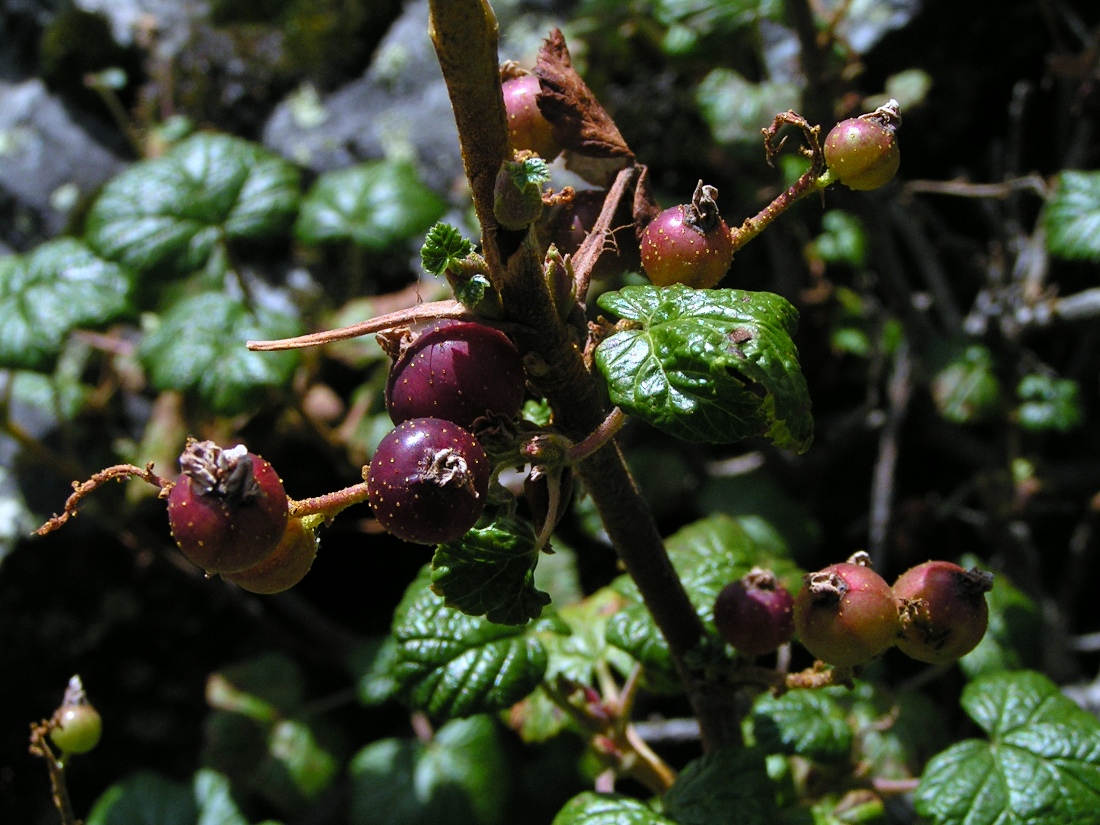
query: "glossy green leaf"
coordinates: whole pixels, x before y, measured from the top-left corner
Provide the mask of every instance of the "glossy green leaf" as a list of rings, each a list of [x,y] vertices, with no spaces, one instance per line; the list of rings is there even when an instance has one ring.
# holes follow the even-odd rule
[[[1095,825],[1100,819],[1100,721],[1065,697],[1045,676],[1032,671],[998,672],[971,682],[963,692],[962,705],[970,717],[990,735],[988,740],[969,739],[955,744],[929,761],[914,798],[916,811],[937,825]]]
[[[639,800],[617,794],[602,794],[590,791],[586,791],[572,798],[554,818],[552,825],[678,825],[675,821],[656,812]]]
[[[960,660],[960,666],[970,679],[999,671],[1039,667],[1042,663],[1043,618],[1035,602],[1013,584],[1008,574],[998,570],[994,578],[993,587],[986,597],[989,608],[989,622],[987,632],[977,647]],[[975,556],[964,556],[958,563],[967,569],[974,567],[986,569],[985,564]]]
[[[752,714],[752,730],[755,741],[768,753],[782,753],[801,756],[818,762],[835,762],[850,759],[853,741],[845,707],[837,701],[832,690],[794,689],[778,697],[763,693],[756,701]]]
[[[802,452],[809,448],[813,430],[809,395],[791,336],[797,325],[797,311],[778,295],[731,290],[698,290],[678,285],[670,287],[631,286],[599,296],[599,306],[635,324],[602,340],[596,351],[596,362],[607,381],[612,402],[672,435],[691,441],[725,443],[764,434],[778,446]]]
[[[392,674],[402,697],[412,707],[439,718],[456,718],[508,708],[537,688],[547,667],[547,653],[538,635],[543,621],[524,627],[496,625],[481,617],[472,617],[444,605],[443,599],[431,591],[431,571],[426,567],[408,589],[395,614],[392,632],[398,646]]]
[[[764,753],[760,749],[731,746],[707,754],[688,763],[664,798],[665,811],[680,825],[772,825],[776,816],[776,788],[766,771]]]
[[[86,821],[86,825],[132,825],[137,822],[143,825],[197,825],[199,810],[192,789],[185,783],[173,781],[152,772],[141,772],[109,787],[94,804]]]
[[[392,677],[392,668],[396,661],[397,647],[393,637],[388,635],[369,639],[354,650],[349,658],[349,666],[356,677],[358,697],[362,703],[369,706],[380,704],[390,699],[397,692],[397,686]]]
[[[71,331],[81,327],[98,327],[133,311],[130,300],[134,279],[130,272],[116,264],[98,257],[84,244],[69,238],[59,238],[45,243],[25,255],[0,257],[0,358],[0,367],[39,370],[47,369],[60,353]]]
[[[386,739],[371,743],[356,755],[349,766],[352,788],[349,822],[353,825],[493,825],[502,821],[510,779],[508,765],[492,718],[483,715],[449,722],[441,727],[428,745],[414,740]]]
[[[714,634],[713,605],[718,594],[725,585],[740,578],[754,566],[771,569],[788,589],[797,590],[802,572],[789,558],[785,547],[773,532],[765,540],[746,529],[740,520],[722,515],[715,515],[684,527],[665,542],[670,558],[699,616]],[[606,636],[610,643],[624,650],[648,668],[650,677],[664,677],[677,683],[668,647],[632,582],[624,576],[616,581],[616,589],[632,603],[616,613],[607,621]]]
[[[1024,377],[1017,386],[1017,395],[1021,402],[1015,413],[1022,429],[1033,431],[1053,430],[1060,432],[1068,432],[1080,424],[1083,416],[1079,399],[1079,386],[1074,380],[1060,379],[1044,374],[1032,374]]]
[[[234,239],[258,239],[276,236],[288,230],[300,201],[300,177],[297,168],[256,144],[229,135],[202,133],[182,141],[160,158],[139,162],[107,184],[88,215],[85,239],[99,254],[142,273],[158,270],[184,275],[204,268],[215,249]]]
[[[523,625],[538,617],[550,600],[549,595],[537,589],[534,583],[534,571],[539,559],[539,552],[535,547],[535,538],[529,526],[522,522],[508,519],[499,519],[487,527],[468,531],[463,537],[437,547],[432,562],[432,590],[444,599],[444,604],[473,616],[483,616],[492,623],[507,625]]]
[[[1047,246],[1051,253],[1064,258],[1100,261],[1100,171],[1063,171],[1058,178],[1057,184],[1044,212]]]
[[[424,233],[446,210],[446,202],[423,184],[413,165],[379,160],[324,173],[317,180],[304,198],[295,228],[296,237],[308,244],[349,241],[371,250],[383,250],[396,243]]]
[[[141,343],[139,355],[149,371],[153,386],[159,390],[178,390],[194,393],[212,411],[222,414],[234,414],[252,410],[265,394],[287,385],[299,359],[295,351],[251,352],[246,347],[247,340],[283,338],[299,334],[302,330],[297,319],[265,309],[250,310],[245,303],[220,293],[201,293],[181,299],[167,311]]]

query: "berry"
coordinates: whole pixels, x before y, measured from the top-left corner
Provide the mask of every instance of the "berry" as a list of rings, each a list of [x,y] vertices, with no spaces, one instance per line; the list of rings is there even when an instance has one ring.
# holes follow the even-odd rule
[[[210,573],[233,573],[258,564],[274,550],[285,532],[288,516],[288,499],[280,479],[270,464],[241,445],[225,450],[210,442],[190,439],[180,459],[182,472],[168,494],[168,513],[172,533],[182,553],[193,563]]]
[[[848,119],[837,124],[826,136],[823,151],[829,169],[839,181],[853,190],[870,190],[878,188],[891,181],[899,168],[900,156],[893,121],[884,122],[873,115]]]
[[[102,719],[99,713],[88,701],[79,676],[73,676],[70,680],[62,704],[53,714],[49,735],[52,742],[65,754],[77,754],[89,752],[98,744],[102,731]]]
[[[367,473],[368,497],[377,519],[388,532],[405,541],[426,544],[446,543],[462,536],[476,523],[485,507],[490,475],[489,461],[482,447],[472,434],[452,422],[430,417],[411,419],[400,424],[380,442]]]
[[[285,534],[273,552],[258,564],[235,573],[223,574],[223,578],[233,582],[243,589],[256,594],[272,594],[284,591],[300,582],[310,570],[317,553],[318,541],[314,530],[304,525],[302,519],[292,518],[288,521]]]
[[[762,655],[773,651],[790,640],[794,632],[793,613],[794,600],[788,590],[780,585],[772,571],[755,568],[740,580],[726,585],[716,599],[714,607],[714,623],[722,637],[739,651],[751,655]]]
[[[717,191],[700,183],[691,204],[684,204],[664,210],[646,226],[641,239],[641,263],[646,274],[655,285],[666,286],[679,283],[696,288],[709,288],[717,285],[728,271],[734,255],[734,244],[731,230],[718,214],[715,199]]]
[[[805,586],[796,597],[794,607],[794,623],[800,642],[818,659],[839,667],[849,667],[864,663],[881,654],[894,644],[899,630],[898,612],[892,590],[881,577],[868,567],[850,561],[833,565],[804,577]]]
[[[549,170],[544,160],[535,156],[522,161],[505,161],[499,170],[494,187],[494,215],[501,226],[511,230],[522,230],[540,217],[543,208],[542,185],[550,179]]]
[[[521,408],[525,392],[525,380],[522,360],[516,347],[503,332],[472,322],[444,321],[429,326],[403,350],[391,370],[386,387],[387,409],[395,425],[414,418],[434,417],[453,422],[461,427],[469,427],[476,419],[489,413],[509,418],[515,417]]]
[[[509,79],[503,83],[502,88],[511,143],[514,150],[530,150],[548,161],[553,160],[561,151],[561,147],[553,136],[551,125],[538,108],[536,98],[540,90],[540,82],[534,74]]]
[[[954,661],[974,649],[984,636],[988,623],[988,608],[985,595],[992,587],[992,575],[975,568],[968,571],[957,565],[943,561],[929,561],[912,568],[901,575],[892,589],[901,609],[901,634],[897,642],[899,649],[911,658],[924,662],[938,664]]]

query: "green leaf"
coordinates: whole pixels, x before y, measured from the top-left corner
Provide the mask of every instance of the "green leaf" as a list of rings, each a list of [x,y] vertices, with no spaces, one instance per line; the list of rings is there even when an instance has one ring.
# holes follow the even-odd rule
[[[392,674],[402,696],[410,706],[441,718],[457,718],[507,708],[527,695],[540,683],[547,666],[547,653],[537,634],[542,623],[521,627],[494,624],[483,618],[469,616],[445,606],[442,598],[430,590],[431,570],[426,567],[408,589],[395,613],[393,631],[398,648]]]
[[[731,290],[698,290],[678,285],[670,287],[631,286],[599,296],[600,307],[636,324],[601,341],[596,351],[596,362],[608,383],[612,402],[670,434],[691,441],[725,443],[764,434],[778,446],[803,452],[811,445],[813,428],[808,391],[791,337],[797,325],[797,313],[790,303],[778,295]]]
[[[761,129],[770,126],[777,112],[800,108],[800,91],[794,83],[769,82],[753,83],[732,69],[716,67],[700,82],[696,95],[701,114],[709,126],[714,139],[720,144],[754,144],[758,152],[761,139]]]
[[[718,594],[725,585],[742,577],[754,566],[771,569],[785,586],[796,591],[802,572],[787,556],[787,552],[776,534],[770,533],[768,540],[760,540],[737,519],[722,515],[715,515],[684,527],[665,542],[670,558],[699,616],[711,632],[717,636],[713,623],[713,605]],[[671,684],[678,684],[668,647],[634,585],[626,576],[616,580],[616,589],[632,603],[609,618],[606,630],[607,641],[627,652],[647,668],[647,676],[671,680]]]
[[[810,245],[810,252],[822,261],[829,263],[844,263],[856,268],[861,268],[865,262],[866,252],[866,236],[862,223],[858,217],[839,209],[831,209],[822,216],[822,233]]]
[[[972,344],[945,356],[946,363],[938,370],[931,383],[931,393],[938,412],[947,420],[959,424],[976,423],[987,419],[998,409],[1000,402],[1000,386],[993,369],[993,358],[989,349],[982,345]]]
[[[444,604],[472,616],[483,616],[492,623],[504,625],[524,625],[541,614],[543,607],[550,602],[550,596],[534,587],[534,571],[540,557],[531,528],[524,523],[508,519],[499,519],[487,527],[470,530],[460,539],[438,546],[432,561],[432,590],[444,599]]]
[[[257,239],[276,236],[286,231],[298,207],[300,196],[299,172],[294,166],[255,144],[236,137],[210,133],[195,135],[181,142],[160,158],[139,162],[106,185],[88,215],[85,239],[103,257],[117,261],[140,273],[159,271],[187,274],[204,268],[213,252],[232,239]]]
[[[268,653],[225,668],[209,677],[206,686],[206,700],[212,708],[243,714],[259,722],[272,722],[281,715],[292,713],[301,704],[304,693],[302,674],[297,664],[287,656],[277,653]]]
[[[219,293],[203,293],[184,298],[173,305],[141,343],[138,353],[149,371],[156,390],[177,390],[195,393],[213,412],[229,415],[252,410],[268,391],[286,386],[300,358],[294,351],[270,352],[251,352],[245,347],[247,340],[283,338],[299,334],[302,329],[297,319],[262,308],[252,310],[243,302]]]
[[[450,270],[457,271],[462,263],[473,251],[473,244],[463,237],[458,229],[446,223],[436,223],[428,231],[421,252],[422,265],[427,272],[439,276]]]
[[[1100,720],[1078,707],[1044,676],[1033,671],[999,672],[973,681],[963,692],[962,704],[967,713],[990,735],[988,741],[970,739],[956,744],[932,759],[926,767],[914,799],[916,811],[938,825],[1095,825],[1100,821]]]
[[[349,665],[356,678],[358,698],[362,703],[369,706],[381,704],[393,697],[397,690],[397,686],[392,677],[392,668],[396,661],[397,647],[393,637],[388,635],[367,640],[356,648],[349,658]]]
[[[1017,397],[1022,401],[1016,412],[1020,426],[1025,430],[1034,431],[1054,430],[1060,432],[1066,432],[1080,425],[1083,417],[1079,400],[1079,387],[1075,381],[1068,379],[1059,379],[1043,374],[1032,374],[1024,377],[1017,386]]]
[[[1034,601],[1014,585],[1006,573],[998,571],[994,579],[993,588],[987,596],[989,611],[989,624],[985,635],[977,647],[960,660],[960,666],[970,679],[999,671],[1041,666],[1042,662],[1043,619]],[[974,567],[987,568],[976,556],[966,556],[958,562],[968,570]]]
[[[326,728],[318,719],[284,719],[277,722],[268,732],[266,757],[255,767],[250,784],[258,788],[262,794],[284,810],[292,812],[303,810],[331,786],[338,773],[340,765],[336,752],[334,732]]]
[[[94,804],[86,821],[86,825],[189,825],[196,825],[199,815],[199,808],[192,789],[184,783],[173,781],[152,772],[141,772],[109,787]]]
[[[196,772],[193,781],[193,795],[199,807],[199,815],[196,825],[248,825],[248,821],[242,814],[231,796],[230,783],[226,777],[212,770],[204,769]]]
[[[644,803],[636,799],[616,794],[602,794],[590,791],[586,791],[572,798],[554,818],[552,825],[678,825],[674,821],[654,811]]]
[[[0,367],[39,370],[47,369],[60,353],[70,332],[77,327],[98,327],[132,311],[130,300],[133,284],[133,275],[118,265],[99,258],[84,244],[69,238],[59,238],[45,243],[25,255],[0,258],[0,353]]]
[[[828,689],[815,690],[797,689],[776,697],[764,693],[756,702],[752,714],[752,730],[755,741],[769,753],[781,753],[801,756],[818,762],[836,762],[850,759],[852,746],[852,730],[848,722],[846,708],[836,700],[835,691]]]
[[[428,744],[410,740],[386,739],[372,743],[358,753],[349,766],[352,788],[349,822],[354,825],[494,825],[501,822],[511,779],[506,759],[492,718],[482,715],[443,724]]]
[[[1045,208],[1044,220],[1047,236],[1047,247],[1052,254],[1065,258],[1095,261],[1100,261],[1100,171],[1065,171],[1060,174],[1054,191]]]
[[[707,754],[688,763],[664,798],[665,811],[680,825],[771,825],[776,819],[776,788],[767,772],[763,753],[759,749],[731,746]]]
[[[304,199],[294,232],[303,243],[316,244],[349,240],[362,247],[379,251],[425,232],[446,210],[446,202],[422,183],[412,164],[377,160],[321,174]]]

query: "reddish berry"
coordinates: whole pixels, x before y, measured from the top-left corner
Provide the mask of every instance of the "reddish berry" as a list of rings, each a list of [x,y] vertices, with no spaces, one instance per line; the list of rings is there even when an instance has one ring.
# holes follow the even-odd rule
[[[513,150],[530,150],[550,162],[561,152],[561,147],[553,136],[551,125],[538,108],[536,98],[540,90],[540,84],[538,78],[532,74],[506,80],[502,87],[509,132]]]
[[[300,518],[291,518],[282,539],[271,554],[257,564],[235,573],[223,574],[223,578],[233,582],[245,590],[259,594],[272,594],[282,592],[299,583],[309,571],[317,555],[318,543],[314,530],[305,526]]]
[[[678,283],[697,288],[709,288],[717,285],[728,271],[734,255],[734,244],[731,230],[718,214],[715,202],[716,189],[700,184],[691,204],[679,205],[663,211],[646,226],[641,239],[641,263],[646,274],[655,285],[664,286]]]
[[[455,424],[436,418],[415,418],[401,423],[381,441],[371,462],[367,475],[368,495],[376,517],[386,530],[405,541],[426,544],[444,543],[462,537],[476,522],[485,508],[490,474],[489,461],[482,447],[472,434]]]
[[[714,623],[722,637],[739,651],[751,655],[762,655],[773,651],[790,640],[794,632],[793,613],[794,599],[786,588],[780,585],[772,571],[755,568],[740,580],[726,585],[716,599],[714,607]]]
[[[938,664],[954,661],[974,649],[982,639],[988,626],[988,608],[985,595],[992,587],[992,575],[975,568],[968,571],[957,565],[943,561],[929,561],[912,568],[901,575],[892,589],[901,609],[901,634],[896,644],[903,653],[922,662]]]
[[[99,742],[102,731],[102,719],[99,713],[88,701],[79,676],[73,676],[70,680],[61,706],[55,711],[51,720],[52,724],[49,733],[51,741],[65,754],[81,754],[92,750]]]
[[[521,408],[525,392],[525,379],[522,361],[517,349],[508,337],[498,330],[472,322],[444,321],[429,326],[403,350],[391,370],[386,389],[387,410],[396,425],[413,418],[435,417],[468,427],[478,418],[489,413],[509,418],[515,417]]]
[[[884,579],[868,567],[845,561],[804,577],[806,585],[795,598],[794,613],[795,628],[800,641],[815,658],[840,667],[849,667],[864,663],[886,651],[895,642],[899,629],[898,611],[893,594]]]
[[[270,464],[240,445],[230,449],[222,449],[210,441],[198,441],[191,439],[180,458],[182,472],[168,495],[168,513],[172,533],[181,551],[190,561],[210,573],[233,573],[259,563],[273,551],[285,532],[288,515],[288,499],[280,479]]]
[[[893,124],[879,120],[873,116],[850,118],[834,126],[826,137],[823,149],[828,168],[840,182],[853,189],[860,190],[871,190],[881,187],[893,179],[900,165],[900,153]]]

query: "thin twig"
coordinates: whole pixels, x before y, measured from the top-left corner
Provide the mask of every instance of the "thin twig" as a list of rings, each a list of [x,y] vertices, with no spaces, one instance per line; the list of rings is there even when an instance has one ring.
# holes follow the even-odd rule
[[[970,198],[1006,198],[1020,191],[1031,191],[1045,200],[1050,197],[1050,187],[1046,180],[1036,173],[996,183],[978,184],[960,180],[946,181],[924,180],[914,180],[906,182],[904,187],[907,192],[913,193],[936,194]]]
[[[871,557],[873,567],[880,570],[885,566],[888,535],[894,498],[896,468],[898,459],[900,430],[905,417],[912,389],[911,376],[911,362],[907,341],[903,339],[896,353],[893,372],[890,378],[887,396],[889,405],[884,425],[880,433],[878,455],[874,470],[869,519],[868,551]]]
[[[149,462],[143,469],[130,464],[114,465],[94,474],[85,482],[73,482],[74,491],[65,502],[63,514],[52,517],[33,532],[38,535],[45,535],[59,528],[77,514],[79,502],[87,495],[108,481],[123,481],[135,476],[163,491],[171,486],[171,482],[153,473],[153,463]]]

